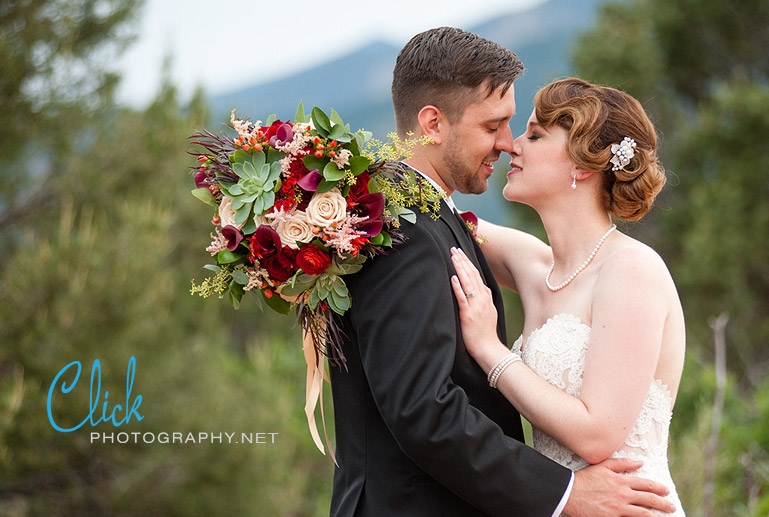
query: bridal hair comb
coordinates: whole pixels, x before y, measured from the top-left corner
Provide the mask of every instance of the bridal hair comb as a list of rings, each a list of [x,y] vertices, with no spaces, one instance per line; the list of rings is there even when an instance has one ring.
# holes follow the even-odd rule
[[[626,136],[619,144],[611,144],[611,151],[614,156],[609,160],[613,164],[612,171],[622,170],[631,160],[635,154],[636,142],[631,138]]]

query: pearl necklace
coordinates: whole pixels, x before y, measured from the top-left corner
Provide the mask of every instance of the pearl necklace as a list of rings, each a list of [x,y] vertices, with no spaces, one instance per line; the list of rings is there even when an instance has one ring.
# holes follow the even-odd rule
[[[600,239],[587,259],[565,281],[557,286],[552,286],[549,281],[555,266],[555,261],[553,260],[551,267],[545,278],[545,283],[548,289],[552,292],[556,292],[562,289],[571,283],[576,277],[580,273],[588,266],[609,234],[616,229],[616,225],[614,223],[605,234]]]

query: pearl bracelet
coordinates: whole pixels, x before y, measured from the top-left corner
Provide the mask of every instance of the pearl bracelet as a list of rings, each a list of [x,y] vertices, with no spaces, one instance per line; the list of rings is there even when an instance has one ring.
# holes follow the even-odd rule
[[[497,382],[504,371],[513,363],[522,360],[520,356],[512,352],[506,356],[494,365],[488,374],[487,380],[492,388],[496,388]]]

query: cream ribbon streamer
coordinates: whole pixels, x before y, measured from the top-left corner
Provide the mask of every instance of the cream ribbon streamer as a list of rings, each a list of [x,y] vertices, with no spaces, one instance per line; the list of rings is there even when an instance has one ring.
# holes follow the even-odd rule
[[[327,432],[323,402],[323,391],[324,381],[330,383],[325,367],[324,357],[314,346],[311,329],[303,329],[303,348],[305,360],[307,367],[305,412],[308,422],[309,429],[315,444],[320,451],[325,455],[325,451],[319,433],[315,416],[315,410],[319,405],[325,439],[330,455],[334,462],[338,466],[335,456],[333,447],[329,439]]]

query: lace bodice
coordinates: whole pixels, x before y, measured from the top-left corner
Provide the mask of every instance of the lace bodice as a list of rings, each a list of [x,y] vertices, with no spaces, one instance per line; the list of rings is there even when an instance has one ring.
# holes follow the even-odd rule
[[[513,351],[521,355],[525,363],[541,377],[553,385],[575,397],[580,397],[586,354],[592,329],[577,317],[569,314],[560,314],[553,317],[530,335],[522,351],[522,335],[513,346]],[[670,499],[676,503],[679,510],[675,515],[680,516],[684,515],[669,472],[667,457],[667,450],[672,398],[667,386],[656,378],[651,385],[640,413],[631,432],[621,447],[611,456],[641,459],[645,465],[635,473],[639,476],[656,480],[668,486],[671,491]],[[557,462],[575,471],[588,466],[587,462],[548,435],[534,428],[533,437],[535,449]]]

